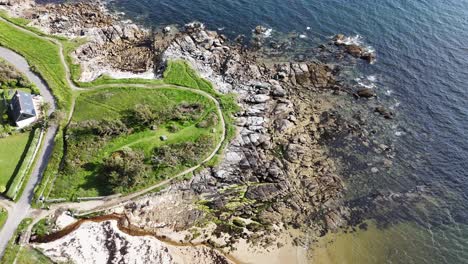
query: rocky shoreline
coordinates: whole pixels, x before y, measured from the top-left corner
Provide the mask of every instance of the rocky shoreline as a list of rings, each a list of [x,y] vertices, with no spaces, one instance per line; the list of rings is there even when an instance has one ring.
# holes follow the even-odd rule
[[[254,31],[253,45],[247,47],[241,42],[231,41],[223,35],[205,28],[203,24],[194,22],[181,29],[167,28],[159,32],[152,32],[110,14],[102,3],[53,4],[39,5],[27,0],[22,1],[0,0],[1,4],[13,15],[31,19],[31,24],[50,34],[65,36],[74,39],[86,38],[88,42],[79,47],[73,54],[76,63],[80,63],[82,70],[80,81],[91,81],[102,75],[124,78],[130,77],[153,78],[160,75],[168,60],[184,59],[223,94],[234,93],[242,109],[235,117],[238,134],[226,148],[223,160],[216,167],[208,168],[197,174],[189,181],[178,183],[160,193],[148,195],[109,212],[125,214],[132,225],[152,233],[176,238],[182,242],[203,243],[233,253],[240,252],[240,244],[257,245],[259,250],[279,250],[286,245],[277,238],[283,234],[289,234],[287,241],[297,248],[310,246],[314,239],[353,223],[351,210],[343,201],[346,188],[340,169],[339,161],[332,156],[326,141],[339,135],[351,136],[365,134],[365,124],[342,116],[344,100],[368,100],[378,95],[371,88],[353,87],[340,81],[340,66],[317,61],[277,62],[266,59],[260,51],[265,28],[257,27]],[[344,35],[338,35],[328,44],[341,47],[335,57],[351,56],[372,63],[376,54],[357,45],[346,43]],[[374,110],[384,118],[391,119],[395,114],[378,104]]]

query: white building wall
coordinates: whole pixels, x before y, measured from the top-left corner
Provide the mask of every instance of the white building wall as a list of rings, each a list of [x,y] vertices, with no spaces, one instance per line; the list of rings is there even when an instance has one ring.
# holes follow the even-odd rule
[[[36,121],[37,119],[37,117],[33,117],[20,121],[16,122],[16,123],[18,127],[19,128],[23,128],[30,125]]]

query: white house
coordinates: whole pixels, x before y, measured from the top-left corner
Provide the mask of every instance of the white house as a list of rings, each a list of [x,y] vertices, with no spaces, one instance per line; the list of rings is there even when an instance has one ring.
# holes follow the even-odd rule
[[[30,125],[37,120],[37,113],[33,99],[32,95],[28,93],[17,90],[12,98],[10,102],[10,113],[11,117],[18,127],[22,128]]]

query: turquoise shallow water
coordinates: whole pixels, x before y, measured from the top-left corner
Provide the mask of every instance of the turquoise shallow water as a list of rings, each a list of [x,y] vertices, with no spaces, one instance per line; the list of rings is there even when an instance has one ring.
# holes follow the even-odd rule
[[[368,216],[378,222],[377,231],[364,233],[359,237],[351,240],[354,251],[331,250],[349,257],[353,263],[468,263],[468,155],[468,0],[430,1],[426,0],[414,1],[329,0],[325,1],[297,0],[286,1],[274,0],[251,1],[241,0],[113,0],[112,7],[138,22],[157,27],[172,24],[181,24],[197,20],[202,22],[212,29],[220,29],[232,38],[238,34],[249,34],[256,25],[264,25],[278,32],[296,32],[307,35],[310,45],[325,41],[336,33],[362,37],[362,41],[376,50],[378,58],[374,65],[359,64],[358,69],[363,78],[371,76],[381,98],[393,102],[398,117],[394,129],[396,156],[393,170],[380,172],[377,177],[359,173],[347,179],[353,198],[372,199],[373,195],[383,192],[406,193],[422,189],[426,190],[423,202],[415,203],[402,199],[392,211],[377,210]],[[386,237],[389,242],[381,237],[386,232],[393,234]],[[339,263],[344,259],[333,258]],[[377,243],[370,243],[374,238]]]

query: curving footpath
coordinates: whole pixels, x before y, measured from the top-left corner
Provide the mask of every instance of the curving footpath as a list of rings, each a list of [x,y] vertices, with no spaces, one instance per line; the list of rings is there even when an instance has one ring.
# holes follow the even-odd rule
[[[130,87],[148,89],[164,89],[171,88],[194,92],[199,94],[209,99],[215,103],[222,127],[222,135],[218,143],[211,154],[205,159],[197,165],[154,185],[134,193],[122,197],[110,196],[106,200],[75,203],[66,203],[54,205],[48,210],[32,210],[31,205],[34,194],[34,188],[40,182],[43,173],[47,165],[54,146],[54,139],[59,127],[55,125],[50,126],[45,134],[42,147],[36,158],[37,162],[24,191],[17,203],[13,203],[4,199],[0,199],[0,204],[4,204],[9,213],[8,218],[4,226],[0,231],[0,257],[2,256],[7,246],[9,240],[13,235],[20,222],[26,217],[33,217],[33,222],[29,228],[39,220],[52,214],[57,210],[68,209],[72,209],[84,214],[100,211],[115,207],[121,204],[167,184],[171,183],[173,179],[191,173],[213,158],[221,148],[226,137],[226,125],[219,101],[210,94],[201,90],[192,88],[174,85],[130,84],[115,84],[101,85],[84,89],[76,86],[71,78],[71,73],[63,53],[63,46],[57,39],[42,36],[14,24],[0,17],[1,21],[5,22],[26,33],[44,39],[54,42],[59,48],[59,53],[62,65],[64,66],[66,74],[66,81],[71,89],[85,91],[107,88]],[[29,66],[25,59],[20,55],[8,49],[0,47],[0,57],[6,60],[15,66],[18,70],[26,75],[40,90],[45,100],[51,104],[51,108],[49,114],[56,110],[56,104],[54,98],[45,82],[30,70]],[[75,98],[73,98],[72,109],[74,108],[75,102]],[[69,116],[69,120],[72,118],[73,109]]]

